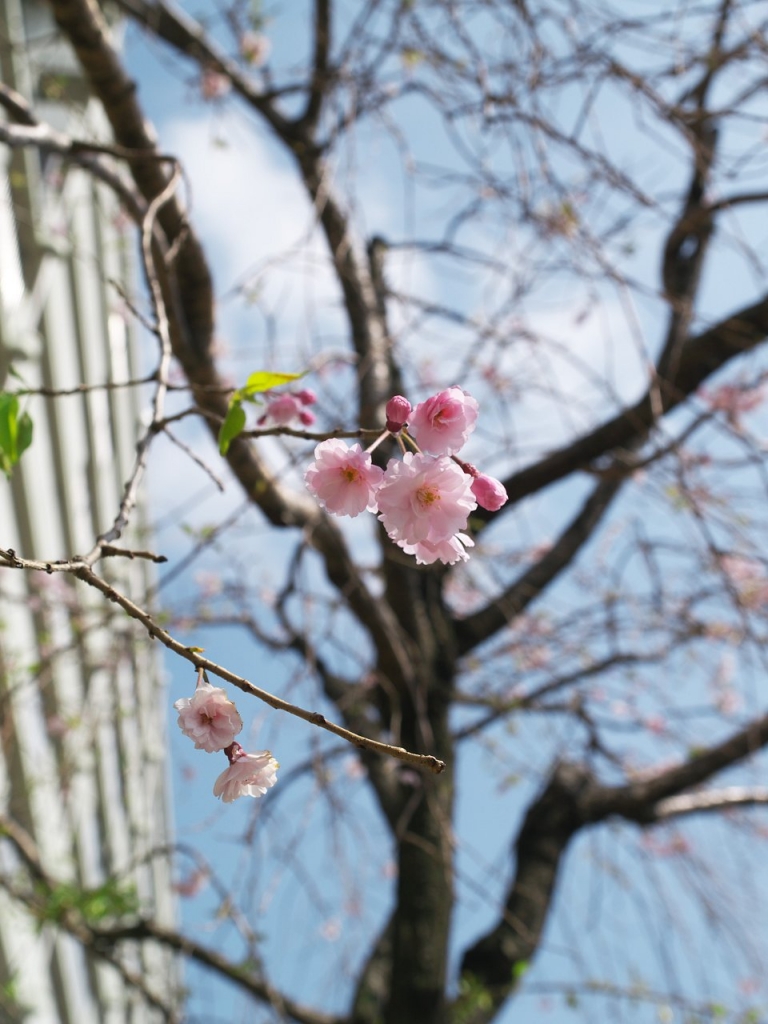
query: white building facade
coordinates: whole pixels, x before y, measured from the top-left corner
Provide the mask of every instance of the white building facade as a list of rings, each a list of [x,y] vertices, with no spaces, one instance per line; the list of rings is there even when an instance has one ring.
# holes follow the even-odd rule
[[[0,571],[0,816],[18,824],[32,838],[45,872],[63,901],[74,899],[107,922],[117,917],[121,898],[136,899],[140,913],[168,926],[173,920],[162,674],[156,652],[138,625],[71,577],[4,570]],[[12,151],[0,145],[0,391],[90,389],[55,398],[36,394],[20,399],[34,421],[34,441],[8,480],[0,477],[0,547],[47,561],[86,551],[113,520],[134,460],[142,395],[135,387],[112,387],[138,377],[131,321],[117,285],[132,281],[133,239],[112,194],[85,174],[29,149]],[[164,1019],[128,977],[132,972],[169,1007],[175,1005],[178,978],[173,958],[162,950],[139,943],[122,948],[122,972],[30,908],[36,890],[15,846],[0,837],[0,1023],[25,1020],[36,1024],[147,1021]],[[57,37],[47,7],[38,0],[0,0],[0,78],[32,102],[41,119],[77,137],[107,136],[72,55]],[[140,600],[152,583],[151,567],[139,560],[111,559],[98,567],[122,591]],[[129,547],[148,547],[139,507],[124,542]]]

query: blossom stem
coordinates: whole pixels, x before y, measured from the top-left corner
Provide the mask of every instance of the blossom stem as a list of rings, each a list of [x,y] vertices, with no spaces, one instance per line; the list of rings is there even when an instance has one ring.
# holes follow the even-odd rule
[[[372,444],[365,449],[365,453],[370,453],[374,451],[381,443],[384,439],[391,435],[388,430],[384,430],[372,443]]]
[[[410,447],[418,454],[422,453],[420,448],[414,438],[410,435],[406,429],[403,429],[399,437],[402,441],[407,442]]]

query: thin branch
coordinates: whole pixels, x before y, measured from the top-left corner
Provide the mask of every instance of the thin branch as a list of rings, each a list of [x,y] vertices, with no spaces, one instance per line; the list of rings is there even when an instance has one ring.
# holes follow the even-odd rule
[[[314,33],[314,53],[312,77],[306,109],[300,119],[301,126],[311,135],[319,120],[322,109],[328,93],[329,58],[331,42],[331,0],[315,0]]]
[[[735,786],[671,797],[660,801],[654,808],[655,820],[660,821],[692,814],[732,809],[738,807],[747,807],[768,805],[768,787],[754,787]]]
[[[666,387],[661,395],[662,411],[666,413],[680,405],[710,376],[728,364],[732,359],[748,352],[768,338],[768,293],[760,301],[744,307],[706,330],[687,339],[682,351],[676,376],[671,386]],[[508,507],[551,484],[587,467],[597,459],[618,448],[631,446],[644,439],[655,420],[650,390],[637,403],[587,434],[512,475],[504,481],[510,500]],[[478,509],[472,516],[487,522],[498,514]]]
[[[47,573],[68,572],[99,591],[109,600],[119,605],[130,616],[142,624],[149,634],[175,653],[191,662],[196,669],[202,669],[234,685],[244,692],[266,703],[273,708],[290,714],[336,735],[357,747],[396,759],[437,774],[445,771],[446,763],[431,755],[413,753],[403,748],[365,737],[327,720],[321,713],[309,711],[274,695],[256,686],[246,679],[202,656],[193,649],[181,643],[156,624],[149,614],[94,573],[89,563],[83,559],[51,562],[18,558],[12,550],[0,550],[0,556],[8,568],[42,571]]]
[[[456,630],[460,655],[464,655],[510,623],[563,572],[590,538],[621,486],[622,480],[604,480],[597,485],[580,510],[549,551],[500,595],[483,608],[465,618],[456,621]]]
[[[132,925],[93,929],[95,935],[100,942],[114,943],[124,940],[152,940],[179,952],[185,956],[213,970],[229,980],[260,1001],[272,1006],[278,1013],[288,1016],[299,1024],[344,1024],[346,1018],[324,1013],[305,1006],[282,994],[266,981],[254,977],[252,971],[241,965],[234,964],[222,955],[175,931],[164,927],[152,921],[143,920]]]

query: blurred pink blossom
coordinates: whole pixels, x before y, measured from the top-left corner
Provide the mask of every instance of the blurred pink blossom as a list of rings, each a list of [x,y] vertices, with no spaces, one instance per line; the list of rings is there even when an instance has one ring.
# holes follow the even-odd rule
[[[761,562],[739,555],[723,555],[719,560],[721,569],[732,584],[737,592],[740,603],[746,608],[755,608],[768,604],[768,578],[765,567]]]
[[[271,49],[271,43],[269,38],[260,33],[252,31],[245,31],[240,39],[240,53],[243,60],[253,66],[257,67],[265,63],[269,56]]]
[[[267,408],[258,421],[259,426],[271,422],[278,426],[285,426],[297,419],[305,426],[310,426],[315,422],[316,416],[305,407],[316,402],[316,397],[312,391],[306,389],[296,393],[287,392],[276,395],[266,392]]]
[[[217,71],[212,68],[204,68],[201,74],[200,81],[200,91],[203,99],[209,101],[221,98],[227,94],[231,89],[231,81],[228,76]]]
[[[173,887],[176,892],[183,897],[187,898],[191,898],[197,895],[207,886],[209,879],[209,874],[207,870],[203,868],[197,868],[187,876],[175,883]]]
[[[736,429],[741,429],[740,417],[745,413],[752,411],[757,408],[764,402],[766,395],[765,388],[761,386],[749,388],[728,384],[724,384],[711,391],[701,389],[700,395],[713,411],[719,411],[724,413],[729,423]]]

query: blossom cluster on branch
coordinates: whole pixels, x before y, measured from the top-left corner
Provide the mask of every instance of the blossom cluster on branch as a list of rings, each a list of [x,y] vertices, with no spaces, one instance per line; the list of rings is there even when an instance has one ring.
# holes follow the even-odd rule
[[[386,405],[386,431],[364,452],[359,444],[348,446],[339,439],[324,440],[315,448],[315,459],[304,473],[307,487],[327,512],[354,517],[366,510],[377,514],[391,540],[421,564],[452,563],[468,560],[467,548],[474,545],[466,530],[470,514],[478,506],[496,512],[508,500],[503,484],[456,457],[474,429],[479,410],[477,400],[456,385],[434,395],[414,408],[403,396],[394,396]],[[398,438],[403,459],[391,458],[384,470],[373,463],[371,453],[388,434]]]
[[[279,764],[268,750],[248,754],[234,738],[243,728],[242,720],[234,704],[226,695],[225,691],[208,683],[200,671],[195,692],[191,698],[183,698],[175,702],[174,707],[179,713],[178,724],[184,734],[194,741],[196,748],[211,752],[224,751],[229,761],[229,767],[219,775],[214,785],[214,795],[229,803],[241,796],[259,797],[275,784]]]

